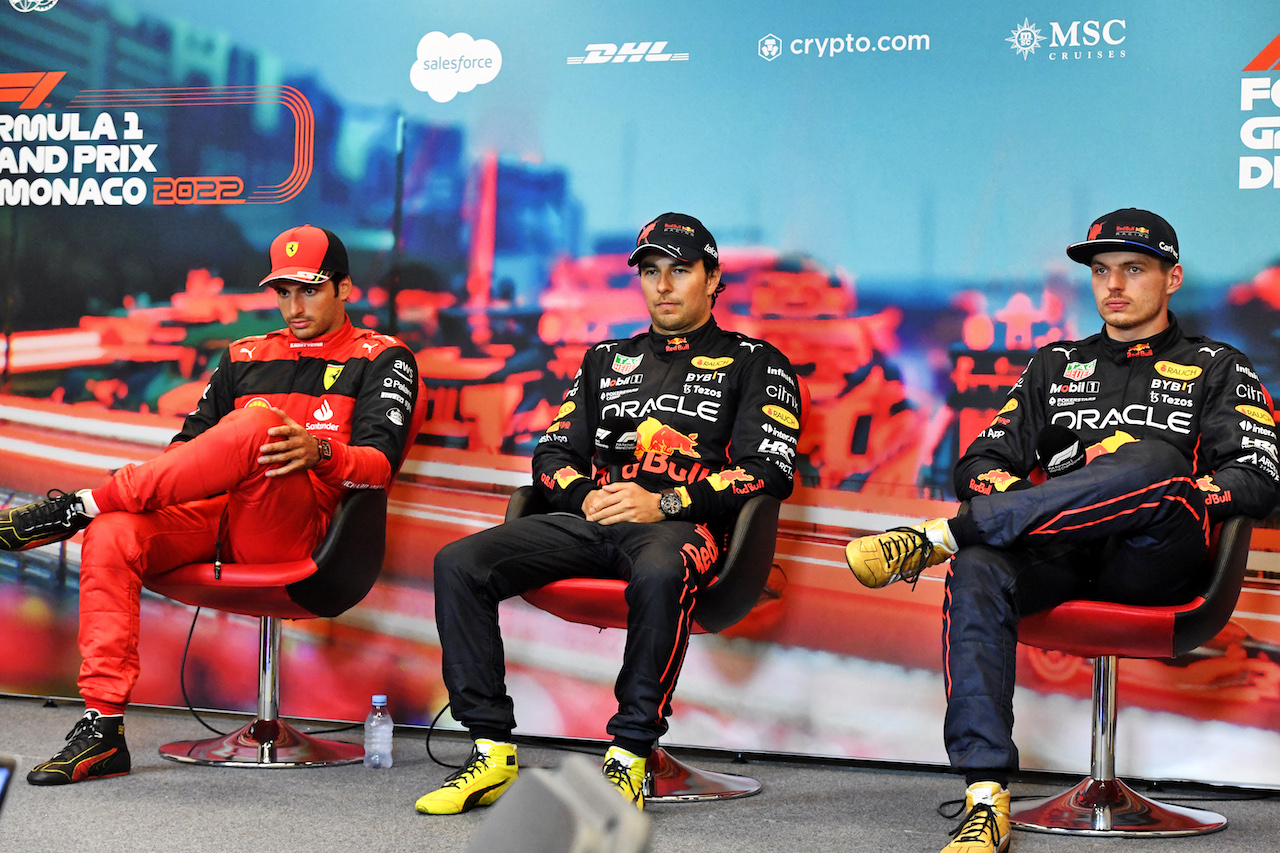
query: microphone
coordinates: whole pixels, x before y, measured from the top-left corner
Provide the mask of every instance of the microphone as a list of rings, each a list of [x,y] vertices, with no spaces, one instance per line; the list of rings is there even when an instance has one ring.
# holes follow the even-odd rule
[[[1049,424],[1041,432],[1037,441],[1035,451],[1037,460],[1048,478],[1053,478],[1083,468],[1086,463],[1086,453],[1082,440],[1074,431],[1057,424]]]
[[[595,448],[597,457],[607,466],[609,474],[609,482],[620,482],[622,478],[622,466],[635,462],[638,437],[635,420],[619,417],[605,417],[599,421],[595,434]]]

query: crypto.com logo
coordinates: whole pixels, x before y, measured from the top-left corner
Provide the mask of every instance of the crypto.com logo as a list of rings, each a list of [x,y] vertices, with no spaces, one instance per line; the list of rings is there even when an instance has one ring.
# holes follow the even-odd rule
[[[772,61],[780,56],[782,51],[781,39],[774,34],[770,33],[760,39],[758,43],[758,52],[759,56],[767,61]]]
[[[57,4],[58,0],[9,0],[11,6],[16,10],[23,13],[34,12],[42,12],[50,10]]]
[[[667,41],[647,42],[626,42],[620,47],[613,43],[595,43],[586,45],[586,56],[567,56],[567,64],[574,65],[605,64],[609,63],[640,62],[642,59],[647,62],[689,61],[689,53],[666,53]]]

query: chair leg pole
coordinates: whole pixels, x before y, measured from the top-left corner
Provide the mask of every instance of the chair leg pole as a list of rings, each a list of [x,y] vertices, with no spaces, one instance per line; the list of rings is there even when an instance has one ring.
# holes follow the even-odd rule
[[[258,719],[265,722],[274,722],[278,719],[279,697],[279,669],[278,665],[281,636],[281,620],[277,617],[261,617],[260,634],[258,708],[257,715]]]
[[[1111,654],[1093,660],[1092,740],[1091,776],[1060,795],[1014,805],[1011,816],[1012,827],[1022,830],[1093,836],[1150,837],[1194,835],[1217,831],[1225,827],[1226,819],[1216,813],[1164,803],[1147,798],[1130,788],[1115,776],[1115,746],[1117,722],[1117,690],[1118,658]]]
[[[296,767],[355,763],[363,759],[363,745],[317,738],[299,731],[279,718],[279,681],[282,620],[278,617],[260,617],[258,708],[256,718],[230,734],[216,738],[168,743],[160,747],[160,755],[177,762],[234,767]]]
[[[1113,655],[1096,657],[1093,662],[1093,682],[1091,775],[1093,779],[1103,782],[1115,780],[1115,740],[1117,720],[1117,657]]]

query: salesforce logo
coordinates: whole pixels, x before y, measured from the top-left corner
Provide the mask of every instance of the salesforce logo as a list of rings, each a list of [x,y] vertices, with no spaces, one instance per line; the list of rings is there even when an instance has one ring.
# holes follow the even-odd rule
[[[435,102],[444,103],[450,101],[461,92],[470,92],[477,86],[490,82],[498,75],[502,64],[501,51],[495,43],[486,39],[475,40],[468,34],[459,32],[450,37],[437,30],[425,35],[418,43],[417,56],[410,70],[410,80],[414,88],[427,93]]]

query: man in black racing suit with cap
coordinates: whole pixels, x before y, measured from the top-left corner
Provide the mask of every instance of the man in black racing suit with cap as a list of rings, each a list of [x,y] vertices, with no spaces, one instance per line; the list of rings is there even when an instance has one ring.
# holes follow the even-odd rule
[[[1229,345],[1183,333],[1167,303],[1183,281],[1175,231],[1164,219],[1148,211],[1124,208],[1095,220],[1085,241],[1068,246],[1069,258],[1091,267],[1092,288],[1104,331],[1087,339],[1041,347],[989,427],[972,443],[953,471],[957,496],[968,501],[968,512],[853,540],[845,549],[848,562],[861,583],[874,587],[915,578],[923,568],[951,559],[944,601],[944,671],[947,693],[944,739],[952,767],[966,775],[966,816],[943,853],[1005,850],[1009,846],[1009,774],[1018,768],[1018,753],[1011,737],[1018,619],[1077,597],[1144,605],[1185,604],[1203,588],[1202,567],[1211,524],[1233,515],[1266,516],[1277,497],[1277,435],[1269,398],[1246,356]]]
[[[504,664],[497,612],[497,602],[559,579],[578,577],[625,578],[629,625],[623,663],[615,687],[619,709],[606,726],[613,739],[602,772],[625,796],[641,809],[645,762],[666,726],[671,697],[688,643],[695,592],[718,560],[721,530],[751,496],[760,492],[784,499],[790,494],[801,415],[798,381],[787,358],[768,343],[719,329],[711,313],[721,288],[718,248],[710,232],[694,217],[667,212],[642,228],[628,263],[637,269],[652,323],[649,331],[630,339],[609,341],[590,347],[556,417],[539,441],[532,462],[534,484],[555,512],[518,519],[449,544],[438,553],[434,569],[437,624],[441,641],[443,675],[455,717],[476,741],[468,764],[416,803],[420,813],[453,814],[495,801],[516,777],[516,747],[509,742],[516,721],[504,683]],[[624,458],[611,457],[619,437],[625,440]]]

